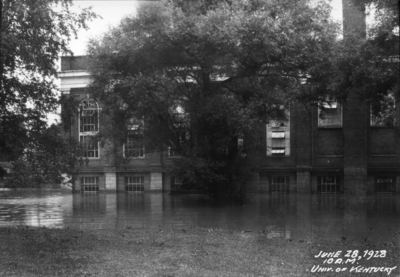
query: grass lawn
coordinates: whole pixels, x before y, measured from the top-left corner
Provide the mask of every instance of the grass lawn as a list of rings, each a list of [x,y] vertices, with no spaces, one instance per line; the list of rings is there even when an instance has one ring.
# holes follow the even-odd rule
[[[384,243],[375,244],[351,241],[344,239],[312,242],[300,240],[268,239],[265,233],[244,232],[196,228],[174,229],[159,228],[112,230],[89,230],[34,228],[20,227],[16,228],[2,227],[0,231],[0,276],[149,276],[294,276],[400,276],[400,248],[395,242],[400,234],[394,234],[395,237]],[[346,250],[359,250],[362,257],[364,250],[386,250],[387,252],[377,252],[378,257],[367,260],[368,254],[355,262],[336,264],[323,264],[324,259],[313,257],[321,251],[340,251],[344,251],[338,255],[345,260]],[[311,272],[312,267],[317,265],[327,268],[331,267],[333,271],[340,267],[341,272]],[[369,269],[372,273],[362,272],[361,266]],[[374,273],[372,267],[387,271]],[[389,273],[388,269],[398,266]],[[341,262],[336,257],[334,262]]]

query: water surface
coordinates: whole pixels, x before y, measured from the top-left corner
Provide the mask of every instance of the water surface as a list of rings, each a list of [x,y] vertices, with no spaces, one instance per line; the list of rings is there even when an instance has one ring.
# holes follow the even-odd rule
[[[198,195],[173,195],[158,193],[95,193],[75,194],[57,191],[19,191],[1,190],[0,195],[0,226],[43,226],[56,228],[103,229],[130,228],[143,228],[149,226],[160,226],[185,229],[191,226],[226,229],[265,233],[269,238],[278,237],[292,239],[312,240],[322,238],[362,239],[366,241],[393,240],[400,244],[400,195],[373,195],[362,198],[347,197],[343,195],[325,194],[306,195],[300,194],[263,194],[255,195],[251,203],[239,206],[235,205],[222,206],[214,205]]]

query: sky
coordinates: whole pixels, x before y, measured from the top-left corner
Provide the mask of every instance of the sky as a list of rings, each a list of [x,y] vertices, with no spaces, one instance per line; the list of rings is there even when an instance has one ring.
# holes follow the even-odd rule
[[[73,0],[74,8],[85,8],[91,6],[93,11],[100,15],[102,19],[98,18],[88,24],[90,29],[86,31],[82,30],[79,31],[77,40],[72,40],[70,44],[71,49],[74,53],[74,55],[85,55],[86,51],[86,45],[90,38],[94,38],[99,36],[103,33],[108,30],[109,26],[117,25],[124,16],[134,14],[139,4],[148,1],[126,0],[121,1],[105,0],[96,1],[94,0],[90,1],[86,0]],[[342,21],[342,0],[331,0],[331,4],[333,9],[332,16],[335,20]]]

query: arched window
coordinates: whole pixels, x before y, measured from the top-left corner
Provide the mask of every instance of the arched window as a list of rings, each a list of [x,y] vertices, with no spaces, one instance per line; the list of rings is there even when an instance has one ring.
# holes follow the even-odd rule
[[[80,132],[97,132],[99,127],[98,125],[99,121],[98,119],[99,115],[99,107],[97,102],[92,99],[87,98],[89,99],[85,99],[81,102],[80,109]]]
[[[92,99],[88,98],[82,101],[80,105],[79,116],[79,140],[83,145],[85,150],[84,151],[83,156],[89,158],[99,158],[99,146],[97,141],[95,137],[99,130],[99,106],[97,102]]]

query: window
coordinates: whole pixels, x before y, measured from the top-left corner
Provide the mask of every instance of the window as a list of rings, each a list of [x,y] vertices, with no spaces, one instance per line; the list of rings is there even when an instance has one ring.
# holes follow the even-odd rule
[[[133,176],[128,176],[130,177],[125,177],[125,187],[126,191],[133,192],[143,192],[144,190],[144,177],[142,176],[137,176],[139,177]]]
[[[396,192],[395,187],[395,178],[393,177],[376,177],[375,180],[374,189],[375,193],[394,193]]]
[[[127,158],[144,158],[145,154],[144,155],[143,134],[143,124],[144,124],[143,120],[138,120],[134,118],[132,118],[128,123],[128,135],[126,141],[127,142],[123,145],[123,149],[124,157]]]
[[[187,120],[187,116],[185,112],[185,111],[181,105],[177,105],[176,107],[173,107],[171,111],[173,123],[176,128],[183,127],[184,127],[185,124]]]
[[[396,108],[395,103],[395,98],[393,94],[394,93],[384,96],[382,100],[378,101],[378,103],[374,105],[371,105],[370,121],[370,125],[376,127],[393,127],[395,123]]]
[[[128,158],[143,158],[144,156],[144,149],[143,145],[139,140],[139,142],[133,137],[128,137],[130,136],[127,137],[127,141],[124,145],[124,157]]]
[[[281,131],[273,131],[272,134],[272,138],[277,139],[284,139],[285,137],[285,132]]]
[[[285,153],[285,148],[286,144],[285,137],[285,132],[281,131],[273,131],[272,134],[271,144],[272,150],[272,155],[284,155]]]
[[[289,110],[285,110],[287,121],[281,120],[270,120],[267,126],[267,156],[286,156],[290,155],[290,114]],[[283,106],[279,108],[283,108]]]
[[[340,191],[340,187],[339,178],[335,176],[321,176],[323,177],[318,177],[318,184],[317,189],[319,193],[339,193]]]
[[[287,177],[282,176],[278,176],[276,177],[272,177],[271,180],[271,187],[270,191],[273,193],[285,193],[287,190]]]
[[[81,135],[79,139],[79,140],[83,147],[84,148],[83,157],[90,158],[97,158],[99,157],[98,142],[94,136],[90,135],[83,136]]]
[[[99,130],[99,107],[96,101],[92,99],[88,98],[82,101],[80,105],[79,118],[79,141],[83,144],[84,150],[83,156],[89,158],[99,158],[99,147],[98,142],[95,137]]]
[[[98,124],[99,108],[97,102],[96,102],[92,99],[85,99],[81,102],[80,109],[80,131],[81,133],[86,132],[97,132],[99,127]]]
[[[88,191],[99,191],[99,178],[97,177],[81,177],[81,181],[82,189],[83,192]]]
[[[318,126],[321,127],[341,127],[342,125],[342,106],[335,101],[326,101],[320,105],[318,113],[319,117],[318,118]]]

